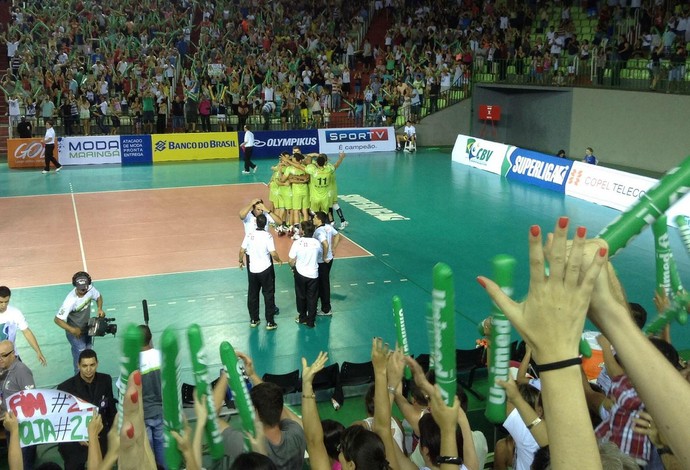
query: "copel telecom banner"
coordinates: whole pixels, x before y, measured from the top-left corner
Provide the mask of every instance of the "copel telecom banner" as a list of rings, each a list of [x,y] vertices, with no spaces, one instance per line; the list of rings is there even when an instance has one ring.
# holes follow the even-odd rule
[[[172,161],[192,161],[216,159],[239,159],[238,132],[228,132],[224,133],[216,132],[215,133],[155,134],[151,136],[152,144],[153,162]]]
[[[332,154],[336,154],[342,151],[346,152],[366,153],[384,151],[395,151],[396,141],[395,131],[393,127],[382,127],[378,128],[326,129],[318,129],[319,141],[319,148],[321,153]]]

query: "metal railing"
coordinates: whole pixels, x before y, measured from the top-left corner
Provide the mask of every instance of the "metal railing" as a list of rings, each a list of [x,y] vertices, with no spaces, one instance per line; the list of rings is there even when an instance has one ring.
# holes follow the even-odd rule
[[[595,56],[587,60],[582,60],[577,57],[561,57],[556,60],[546,61],[542,58],[533,59],[528,57],[521,60],[513,59],[495,61],[475,60],[472,77],[473,83],[494,83],[543,86],[589,87],[690,94],[690,64],[672,64],[669,60],[661,60],[659,65],[655,66],[649,59],[639,58],[622,61],[597,60]]]

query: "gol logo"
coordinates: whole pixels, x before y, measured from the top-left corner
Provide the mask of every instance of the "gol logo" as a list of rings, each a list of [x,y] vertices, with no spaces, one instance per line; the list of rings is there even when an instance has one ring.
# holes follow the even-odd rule
[[[24,143],[18,146],[15,151],[14,155],[15,159],[19,160],[30,159],[36,159],[41,157],[43,153],[44,149],[43,145],[38,142],[33,142],[29,143]]]
[[[576,186],[579,185],[580,180],[583,172],[582,170],[572,170],[570,174],[568,181],[568,184],[571,184]]]

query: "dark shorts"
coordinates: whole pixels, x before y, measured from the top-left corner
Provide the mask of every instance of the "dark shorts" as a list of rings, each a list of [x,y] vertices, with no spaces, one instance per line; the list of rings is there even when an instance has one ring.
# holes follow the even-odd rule
[[[146,123],[153,123],[154,121],[154,112],[152,111],[144,111],[143,114],[143,122]]]

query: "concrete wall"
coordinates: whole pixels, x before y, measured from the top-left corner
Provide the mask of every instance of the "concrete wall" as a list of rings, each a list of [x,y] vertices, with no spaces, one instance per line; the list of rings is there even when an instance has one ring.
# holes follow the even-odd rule
[[[427,146],[452,145],[458,133],[484,138],[554,154],[562,147],[570,158],[579,159],[583,156],[585,147],[592,146],[601,163],[606,166],[637,168],[655,173],[662,173],[675,166],[690,154],[690,96],[659,93],[577,88],[538,88],[488,84],[476,86],[472,100],[467,100],[426,118],[417,126],[420,145]],[[479,104],[501,105],[502,117],[496,128],[496,138],[489,126],[485,127],[478,117]]]
[[[454,146],[457,134],[468,134],[470,129],[471,105],[471,100],[468,99],[444,109],[425,118],[416,125],[419,146]]]
[[[659,93],[623,91],[607,91],[592,89],[574,89],[571,114],[573,122],[568,155],[576,157],[584,156],[584,148],[589,146],[594,148],[595,154],[604,165],[608,163],[663,173],[678,164],[686,157],[690,155],[690,96]]]

